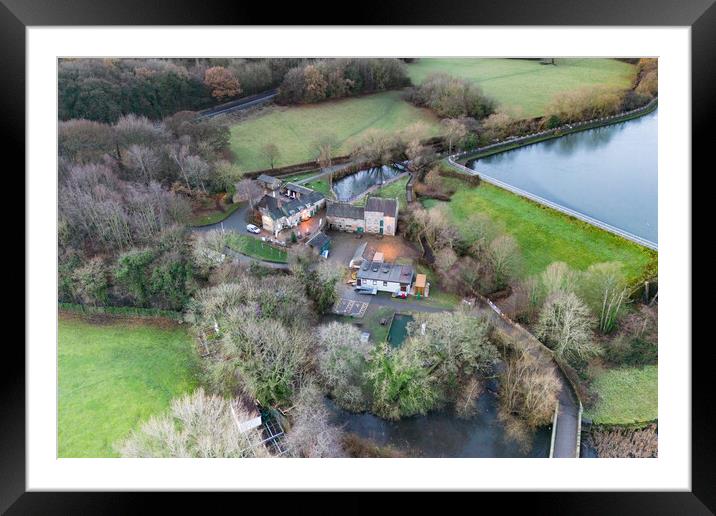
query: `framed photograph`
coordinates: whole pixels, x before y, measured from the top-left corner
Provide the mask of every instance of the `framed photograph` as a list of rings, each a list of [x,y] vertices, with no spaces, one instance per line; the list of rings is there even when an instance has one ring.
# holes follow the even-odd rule
[[[466,5],[362,11],[347,25],[320,24],[287,10],[270,17],[256,6],[237,7],[118,3],[6,1],[0,10],[6,76],[3,112],[26,159],[26,348],[4,367],[1,508],[10,514],[81,511],[96,506],[123,513],[137,503],[111,491],[531,491],[530,505],[552,513],[711,514],[715,506],[707,387],[694,365],[709,366],[708,351],[692,346],[691,173],[711,116],[716,10],[708,1],[681,4],[662,0],[616,8],[584,2],[551,2],[548,6]]]

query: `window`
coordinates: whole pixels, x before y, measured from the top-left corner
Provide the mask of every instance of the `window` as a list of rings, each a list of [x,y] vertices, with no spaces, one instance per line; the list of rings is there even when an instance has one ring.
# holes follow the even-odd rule
[[[383,285],[384,287],[388,285],[387,281],[383,281]]]

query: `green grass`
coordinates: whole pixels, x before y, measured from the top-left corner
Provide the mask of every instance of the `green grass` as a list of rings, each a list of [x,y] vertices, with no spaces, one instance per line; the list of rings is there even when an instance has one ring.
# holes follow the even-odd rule
[[[113,445],[151,416],[166,410],[171,399],[193,390],[197,384],[197,361],[191,338],[183,328],[172,324],[164,326],[119,319],[105,324],[92,324],[81,318],[61,315],[58,326],[58,456],[63,457],[116,457]]]
[[[227,246],[232,249],[245,255],[262,260],[281,263],[287,263],[287,253],[284,249],[279,249],[267,243],[263,242],[258,238],[234,233],[227,236]]]
[[[429,298],[422,298],[420,302],[431,306],[449,308],[453,308],[460,303],[461,298],[459,295],[445,291],[440,286],[435,273],[432,269],[419,263],[416,267],[417,274],[426,274],[428,283],[430,284],[429,294]]]
[[[585,412],[585,416],[600,424],[625,424],[640,423],[655,420],[658,416],[658,379],[657,366],[647,366],[642,369],[634,368],[614,369],[605,371],[597,377],[593,383],[592,387],[599,396],[599,400],[593,409]]]
[[[267,113],[238,123],[231,128],[231,149],[240,168],[245,171],[269,168],[269,163],[261,154],[262,145],[275,142],[282,154],[275,166],[281,166],[308,161],[315,158],[311,145],[323,135],[332,135],[339,143],[338,154],[346,154],[353,143],[367,130],[372,128],[394,132],[399,131],[418,121],[426,122],[432,136],[440,132],[439,120],[430,110],[417,108],[402,100],[400,92],[393,91],[377,94],[310,105],[287,107],[278,107]]]
[[[506,109],[519,109],[524,117],[535,117],[543,115],[545,108],[557,93],[595,85],[618,89],[629,88],[635,75],[635,66],[612,59],[556,59],[557,66],[539,64],[539,61],[515,59],[437,58],[424,58],[408,65],[408,74],[415,85],[420,84],[430,73],[441,72],[471,80],[480,86],[484,92]]]
[[[331,194],[330,187],[327,179],[319,179],[304,184],[303,186],[319,192],[323,194],[324,196],[329,197]]]
[[[445,201],[441,201],[436,199],[430,198],[425,198],[425,197],[420,199],[420,202],[424,208],[428,209],[445,204]]]
[[[492,185],[483,182],[479,187],[468,187],[457,179],[445,178],[443,180],[456,182],[456,191],[450,202],[433,209],[444,209],[460,230],[473,213],[483,212],[504,226],[506,232],[514,236],[520,245],[524,263],[524,274],[530,276],[541,272],[552,262],[563,261],[576,270],[585,270],[589,265],[600,262],[617,261],[622,263],[626,276],[633,281],[655,274],[657,269],[657,253],[556,211],[542,206]]]
[[[188,222],[188,226],[197,227],[215,224],[224,220],[236,211],[240,207],[240,203],[235,203],[230,205],[223,211],[216,211],[208,214],[192,215]]]
[[[386,341],[389,329],[389,323],[385,325],[380,324],[381,319],[386,319],[389,321],[395,312],[394,310],[386,307],[378,307],[377,309],[369,311],[363,318],[361,322],[362,330],[370,332],[370,337],[372,342],[377,343]]]
[[[398,198],[399,202],[399,209],[403,210],[407,207],[406,188],[407,183],[409,180],[409,176],[406,176],[386,186],[374,191],[367,195],[355,201],[353,204],[359,206],[364,206],[368,197],[393,198]]]

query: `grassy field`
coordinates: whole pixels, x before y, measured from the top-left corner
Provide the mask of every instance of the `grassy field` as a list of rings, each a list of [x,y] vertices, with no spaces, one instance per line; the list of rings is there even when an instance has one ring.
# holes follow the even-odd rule
[[[513,235],[519,243],[524,261],[524,274],[528,276],[539,273],[552,262],[563,261],[575,269],[584,270],[591,264],[610,261],[622,262],[625,273],[631,281],[656,273],[657,267],[657,253],[565,215],[532,202],[507,191],[483,182],[479,187],[469,187],[457,179],[443,178],[449,182],[455,182],[456,192],[449,203],[441,204],[431,209],[445,209],[449,216],[460,229],[472,213],[483,212],[504,226],[506,232]]]
[[[363,197],[352,204],[359,206],[364,206],[368,197],[393,198],[398,198],[399,202],[399,209],[405,209],[407,205],[406,192],[406,186],[410,176],[407,176],[402,178]]]
[[[279,249],[262,241],[258,238],[234,233],[227,236],[227,246],[236,251],[248,256],[263,260],[281,263],[287,263],[287,253],[284,249]]]
[[[58,456],[63,457],[116,457],[113,445],[150,416],[166,409],[171,399],[194,389],[197,384],[196,374],[197,364],[190,337],[184,329],[172,323],[158,324],[127,319],[118,319],[99,324],[92,324],[78,316],[62,314],[58,326],[58,374],[59,378],[58,399]]]
[[[657,366],[647,366],[642,369],[634,368],[615,369],[606,371],[597,377],[592,386],[599,395],[599,400],[593,409],[585,412],[585,416],[600,424],[627,424],[651,421],[658,417],[658,377]]]
[[[621,89],[629,87],[635,74],[635,66],[611,59],[556,59],[556,66],[539,64],[539,61],[514,59],[438,58],[434,59],[423,58],[414,63],[408,65],[408,74],[415,85],[419,84],[431,73],[442,72],[474,81],[490,96],[506,109],[519,109],[522,116],[529,117],[543,116],[545,108],[557,93],[587,86],[600,85]]]
[[[340,145],[338,154],[344,154],[348,152],[352,143],[369,128],[391,131],[399,131],[418,121],[426,122],[431,135],[439,134],[440,127],[437,117],[429,110],[417,108],[402,100],[400,92],[394,91],[378,94],[311,105],[288,107],[277,107],[268,113],[241,122],[231,128],[231,148],[234,153],[236,161],[242,170],[249,171],[268,168],[269,164],[261,154],[262,145],[275,142],[282,154],[275,166],[305,162],[314,159],[311,144],[324,135],[333,135]]]

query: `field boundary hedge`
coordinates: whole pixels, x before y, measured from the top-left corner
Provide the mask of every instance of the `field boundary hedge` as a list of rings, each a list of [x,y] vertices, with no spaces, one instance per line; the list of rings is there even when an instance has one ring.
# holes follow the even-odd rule
[[[94,306],[71,303],[66,303],[60,302],[58,305],[59,310],[69,312],[87,314],[96,314],[135,317],[152,318],[160,317],[167,318],[179,321],[183,321],[183,313],[174,311],[150,308],[130,307]]]

